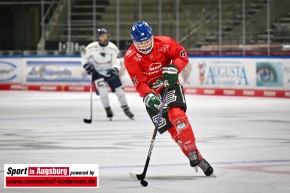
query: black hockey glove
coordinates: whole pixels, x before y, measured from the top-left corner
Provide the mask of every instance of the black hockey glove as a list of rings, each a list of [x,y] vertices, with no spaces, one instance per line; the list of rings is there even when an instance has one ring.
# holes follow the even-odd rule
[[[84,66],[83,66],[86,71],[88,75],[91,75],[93,71],[93,66],[91,64],[87,63],[88,64],[84,64]]]
[[[162,77],[164,85],[165,86],[169,86],[167,87],[172,88],[178,80],[178,67],[172,64],[171,65],[167,65],[162,68],[163,78]]]
[[[119,71],[118,70],[117,68],[111,68],[113,69],[108,69],[107,71],[107,75],[109,75],[109,79],[112,79],[117,76]]]

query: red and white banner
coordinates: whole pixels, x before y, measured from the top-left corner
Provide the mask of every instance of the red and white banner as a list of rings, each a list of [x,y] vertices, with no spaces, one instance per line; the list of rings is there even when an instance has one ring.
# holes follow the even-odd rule
[[[99,188],[99,164],[4,164],[4,188]]]
[[[241,89],[219,88],[206,88],[188,87],[184,87],[185,94],[206,95],[231,96],[236,96],[259,97],[271,97],[286,98],[290,98],[290,89],[289,91],[279,90],[263,90],[245,89]],[[20,90],[43,91],[58,91],[81,92],[89,92],[90,90],[90,86],[80,85],[32,85],[10,84],[0,84],[0,90]],[[124,91],[127,92],[136,92],[135,87],[133,86],[124,86]],[[95,88],[93,88],[93,91],[95,91]]]

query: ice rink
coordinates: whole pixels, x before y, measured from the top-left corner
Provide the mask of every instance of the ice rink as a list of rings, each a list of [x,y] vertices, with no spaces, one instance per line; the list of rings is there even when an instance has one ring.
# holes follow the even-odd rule
[[[137,93],[127,93],[127,98],[132,111],[135,115],[134,121],[128,119],[124,114],[114,94],[110,93],[111,106],[115,114],[113,121],[108,121],[105,116],[105,112],[98,97],[94,95],[93,106],[93,124],[85,124],[82,119],[89,118],[90,110],[90,93],[22,91],[0,91],[0,193],[132,193],[268,193],[290,193],[290,99],[208,96],[186,95],[188,110],[188,116],[194,130],[198,148],[206,159],[214,168],[217,178],[205,177],[201,169],[196,173],[178,147],[172,140],[169,134],[157,135],[146,179],[150,185],[142,187],[139,182],[131,179],[129,172],[142,173],[151,139],[154,127],[147,114],[142,100]],[[4,189],[4,164],[100,164],[100,185],[99,189]]]

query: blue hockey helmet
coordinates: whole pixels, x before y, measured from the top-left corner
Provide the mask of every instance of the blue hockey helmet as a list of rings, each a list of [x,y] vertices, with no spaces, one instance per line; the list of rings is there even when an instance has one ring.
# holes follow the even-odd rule
[[[141,22],[134,23],[132,27],[131,33],[130,33],[134,44],[137,50],[144,54],[148,54],[151,52],[154,43],[153,38],[152,28],[145,22],[143,21],[139,21]]]

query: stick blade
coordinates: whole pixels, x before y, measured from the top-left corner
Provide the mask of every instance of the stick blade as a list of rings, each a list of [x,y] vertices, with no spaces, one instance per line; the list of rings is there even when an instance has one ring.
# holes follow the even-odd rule
[[[132,179],[136,180],[140,180],[138,181],[143,180],[144,180],[145,176],[142,174],[136,174],[129,172],[130,175]]]
[[[137,175],[133,173],[129,172],[130,175],[132,179],[137,180],[138,180]]]
[[[91,122],[92,124],[92,119],[84,119],[83,121],[86,123],[90,124]]]

